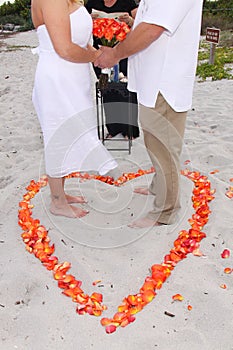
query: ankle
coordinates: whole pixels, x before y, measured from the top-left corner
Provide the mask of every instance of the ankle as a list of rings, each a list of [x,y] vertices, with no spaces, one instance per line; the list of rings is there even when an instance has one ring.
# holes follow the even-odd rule
[[[59,207],[64,207],[62,206],[67,205],[67,200],[65,196],[63,196],[51,195],[51,202],[54,206]]]

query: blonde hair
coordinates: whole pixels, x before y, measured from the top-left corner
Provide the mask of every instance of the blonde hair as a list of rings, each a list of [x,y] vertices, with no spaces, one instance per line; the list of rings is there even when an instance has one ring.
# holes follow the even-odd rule
[[[76,3],[80,5],[84,5],[84,0],[70,0],[71,3]]]

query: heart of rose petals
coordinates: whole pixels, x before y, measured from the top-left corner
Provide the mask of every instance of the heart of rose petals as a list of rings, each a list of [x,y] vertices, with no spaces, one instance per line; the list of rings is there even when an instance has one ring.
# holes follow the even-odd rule
[[[199,248],[200,241],[207,236],[202,230],[203,226],[208,222],[210,211],[208,203],[214,199],[214,192],[211,188],[210,182],[207,177],[202,175],[198,172],[192,172],[187,169],[180,172],[185,176],[194,182],[194,186],[192,200],[195,212],[188,221],[192,229],[180,231],[172,249],[164,258],[162,264],[154,264],[151,268],[151,276],[147,276],[143,285],[137,294],[127,296],[123,300],[113,318],[103,318],[101,322],[107,333],[111,333],[115,332],[117,327],[124,327],[133,322],[134,322],[136,313],[141,311],[145,306],[153,300],[156,295],[155,291],[160,289],[178,263]],[[50,245],[50,239],[48,235],[48,231],[45,227],[41,225],[39,220],[32,217],[32,210],[33,206],[30,202],[33,197],[40,191],[41,187],[46,186],[48,181],[46,177],[42,177],[37,184],[33,179],[27,188],[27,193],[23,196],[23,200],[19,204],[19,224],[23,230],[22,237],[27,251],[34,254],[42,263],[47,269],[53,272],[54,279],[58,281],[58,287],[63,289],[63,294],[69,297],[78,305],[76,310],[79,315],[87,314],[96,316],[100,316],[107,307],[102,304],[102,294],[93,292],[89,297],[81,288],[82,282],[78,280],[72,275],[67,273],[71,266],[69,262],[60,263],[57,257],[52,255],[54,251],[54,245]],[[139,169],[137,173],[126,173],[116,180],[112,178],[94,175],[74,173],[67,177],[77,177],[84,180],[96,179],[111,185],[119,186],[128,181],[142,175],[154,172],[153,168],[146,171]],[[227,288],[223,284],[220,288]]]

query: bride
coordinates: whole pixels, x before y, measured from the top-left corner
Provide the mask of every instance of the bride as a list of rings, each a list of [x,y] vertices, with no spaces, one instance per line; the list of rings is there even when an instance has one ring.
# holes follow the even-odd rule
[[[82,171],[98,171],[102,176],[118,165],[98,139],[96,127],[96,119],[93,108],[93,100],[91,92],[91,67],[90,63],[95,61],[99,54],[98,50],[94,49],[89,43],[92,33],[92,19],[80,0],[32,0],[31,7],[32,20],[37,32],[39,43],[38,51],[39,58],[36,70],[32,99],[43,133],[45,157],[45,164],[51,195],[50,211],[54,214],[74,218],[80,218],[86,215],[88,211],[70,204],[75,203],[81,204],[87,202],[83,196],[71,196],[65,193],[64,186],[66,176],[73,172]]]

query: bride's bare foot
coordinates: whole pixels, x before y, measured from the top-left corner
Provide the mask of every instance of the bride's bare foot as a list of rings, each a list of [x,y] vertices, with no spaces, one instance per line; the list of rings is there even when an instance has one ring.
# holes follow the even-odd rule
[[[52,202],[50,206],[50,212],[54,215],[60,216],[64,216],[70,218],[79,218],[83,217],[88,214],[88,211],[81,208],[77,208],[77,207],[66,204],[63,205],[58,207]]]
[[[134,193],[143,194],[143,195],[147,195],[151,194],[151,193],[148,188],[143,187],[139,187],[134,189]]]
[[[135,228],[145,228],[149,227],[158,226],[165,225],[163,224],[153,220],[146,217],[136,220],[128,225],[128,227]]]
[[[86,199],[82,196],[73,196],[66,194],[66,199],[68,204],[77,203],[87,203]]]

